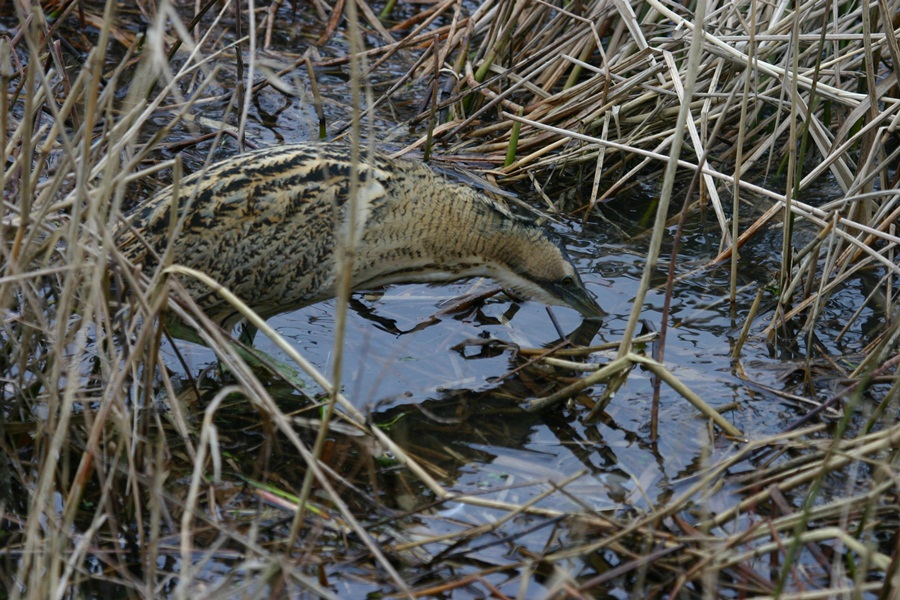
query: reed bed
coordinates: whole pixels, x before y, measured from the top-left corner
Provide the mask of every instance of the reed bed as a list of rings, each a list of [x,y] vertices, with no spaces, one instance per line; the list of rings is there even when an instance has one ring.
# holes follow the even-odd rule
[[[657,2],[437,2],[380,7],[340,0],[284,3],[62,2],[14,3],[16,27],[0,38],[3,270],[0,279],[3,462],[0,468],[0,580],[9,598],[92,597],[108,594],[136,597],[343,596],[331,581],[348,569],[362,590],[400,596],[510,594],[497,588],[496,575],[527,597],[538,580],[547,597],[591,597],[614,593],[660,597],[895,597],[899,586],[897,325],[897,147],[894,130],[900,104],[895,6],[840,1],[674,5]],[[561,481],[534,480],[532,501],[511,503],[502,493],[462,494],[447,489],[434,462],[411,453],[365,415],[275,332],[257,323],[325,393],[294,390],[305,408],[287,411],[273,394],[273,382],[291,378],[283,368],[263,369],[198,310],[176,281],[193,275],[171,264],[150,275],[138,273],[117,254],[113,234],[128,203],[183,173],[180,148],[239,149],[254,142],[246,134],[251,102],[270,90],[307,99],[321,131],[336,137],[390,113],[393,102],[410,113],[394,145],[449,162],[474,162],[497,184],[573,190],[552,200],[547,210],[573,212],[587,222],[639,176],[659,180],[660,197],[645,276],[626,334],[602,377],[609,397],[597,400],[598,414],[631,368],[647,368],[676,390],[686,387],[667,375],[664,356],[636,353],[636,325],[665,237],[687,212],[711,205],[721,233],[720,251],[706,263],[670,272],[668,280],[731,268],[733,309],[776,345],[801,343],[842,382],[831,398],[779,435],[750,440],[720,424],[710,426],[711,445],[730,444],[650,511],[598,510],[577,492],[585,473],[570,473]],[[334,406],[332,435],[346,454],[357,453],[370,466],[387,456],[428,504],[390,510],[337,471],[316,435],[326,403]],[[254,470],[248,458],[228,454],[224,416],[237,404],[251,406],[264,456],[290,456],[308,478],[293,495],[277,476],[264,483],[234,474]],[[862,273],[869,273],[866,302],[884,317],[865,345],[833,358],[828,352],[864,313],[862,304],[835,339],[822,342],[821,320],[831,298]],[[748,308],[736,292],[740,253],[761,231],[783,230],[781,267]],[[174,311],[217,352],[219,372],[177,375],[164,357],[166,311]],[[345,54],[279,55],[267,47],[291,11],[315,13],[317,34],[300,37],[312,46],[350,38]],[[356,109],[319,93],[317,79],[350,64]],[[520,518],[555,533],[543,547],[527,547],[503,536]],[[469,526],[437,512],[449,506],[490,512],[491,527]],[[826,181],[839,187],[839,198],[821,202],[815,192]],[[414,111],[397,99],[411,88],[422,93]],[[224,105],[222,122],[207,120],[204,106]],[[510,559],[492,565],[490,549],[500,543]],[[401,58],[408,72],[400,78],[384,67]],[[541,499],[559,498],[570,510],[544,508]],[[593,576],[580,575],[572,563],[589,560]],[[685,197],[682,211],[666,209],[675,194]],[[567,369],[559,354],[545,364]]]
[[[897,275],[895,220],[900,216],[894,172],[898,155],[894,130],[900,102],[892,58],[898,55],[892,13],[885,3],[867,10],[855,4],[802,3],[794,10],[781,3],[710,6],[699,40],[702,49],[688,104],[684,103],[688,52],[694,27],[691,15],[653,1],[634,6],[597,1],[580,3],[577,15],[545,1],[527,5],[485,2],[450,34],[426,47],[457,80],[434,110],[424,110],[410,122],[431,124],[434,143],[446,144],[445,152],[474,156],[504,180],[531,179],[539,189],[577,178],[582,190],[574,206],[585,212],[629,186],[637,174],[659,173],[670,160],[673,143],[684,141],[684,150],[675,154],[679,168],[696,175],[698,200],[709,202],[720,225],[722,252],[711,261],[709,267],[739,256],[735,251],[768,226],[788,226],[782,272],[776,284],[780,300],[768,331],[773,335],[792,320],[809,333],[832,293],[855,271],[873,269],[881,274],[876,296],[887,324],[895,318],[892,283]],[[841,198],[821,205],[815,191],[823,179],[839,185]],[[792,230],[801,224],[817,234],[806,246],[792,248]],[[760,217],[742,217],[741,201],[751,202]],[[689,115],[683,127],[676,123],[680,106],[688,106]],[[422,71],[432,62],[424,56]],[[895,332],[885,328],[885,341]],[[425,134],[412,145],[426,142]]]

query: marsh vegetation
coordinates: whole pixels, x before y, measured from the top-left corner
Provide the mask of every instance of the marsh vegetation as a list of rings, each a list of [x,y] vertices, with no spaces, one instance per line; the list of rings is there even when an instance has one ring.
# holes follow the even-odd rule
[[[423,0],[375,3],[350,0],[214,1],[15,0],[0,7],[0,188],[3,194],[0,353],[0,586],[11,598],[365,596],[894,598],[900,588],[898,265],[900,65],[896,4],[844,1],[706,3]],[[534,303],[520,304],[478,281],[441,287],[398,286],[272,318],[249,350],[205,316],[178,282],[189,275],[175,265],[141,274],[116,250],[124,213],[206,163],[256,147],[320,138],[339,139],[413,157],[481,186],[558,233],[609,316],[600,329],[561,309],[552,320]],[[171,314],[193,327],[205,344],[187,343],[171,335]]]

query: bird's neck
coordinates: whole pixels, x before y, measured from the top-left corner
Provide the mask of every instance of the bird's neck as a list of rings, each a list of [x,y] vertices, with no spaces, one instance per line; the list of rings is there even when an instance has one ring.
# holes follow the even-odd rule
[[[422,172],[423,181],[416,182],[417,193],[385,188],[381,182],[373,181],[357,197],[355,220],[351,227],[354,232],[352,253],[354,258],[353,287],[357,289],[399,282],[441,282],[476,276],[496,277],[505,264],[528,249],[521,247],[526,241],[516,228],[520,224],[513,222],[489,200],[470,188],[449,182],[428,172]],[[391,202],[381,201],[390,194]],[[407,176],[402,183],[410,183]]]

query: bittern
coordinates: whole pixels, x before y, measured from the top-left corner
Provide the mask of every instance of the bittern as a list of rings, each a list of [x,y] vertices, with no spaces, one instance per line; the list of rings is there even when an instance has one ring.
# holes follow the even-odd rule
[[[170,243],[172,262],[206,273],[265,318],[336,296],[338,277],[337,247],[341,236],[352,233],[352,290],[369,289],[394,283],[443,282],[478,276],[490,277],[517,294],[549,304],[568,305],[591,319],[605,314],[587,290],[564,249],[541,228],[512,214],[504,206],[466,185],[438,174],[420,163],[363,152],[354,170],[349,147],[339,143],[300,143],[252,151],[215,164],[188,177],[133,210],[117,241],[127,259],[147,270],[156,264]],[[196,280],[184,278],[182,283],[210,317],[230,329],[241,317],[218,293]],[[357,181],[355,219],[350,218],[351,177]]]

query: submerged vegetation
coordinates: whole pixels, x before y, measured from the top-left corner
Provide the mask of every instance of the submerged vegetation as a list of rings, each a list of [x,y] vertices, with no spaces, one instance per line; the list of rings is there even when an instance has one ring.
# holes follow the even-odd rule
[[[634,597],[896,597],[900,588],[898,281],[900,61],[895,4],[845,1],[698,3],[574,1],[278,2],[17,0],[0,10],[0,137],[3,204],[0,287],[0,399],[0,586],[11,597],[245,597],[295,595]],[[462,401],[380,409],[353,397],[353,370],[342,366],[347,298],[337,302],[333,371],[326,375],[267,324],[247,314],[290,367],[242,347],[201,312],[178,281],[191,275],[176,264],[141,274],[116,250],[115,232],[128,208],[208,161],[259,146],[320,137],[366,143],[427,159],[442,169],[476,168],[486,187],[521,191],[520,208],[584,231],[611,229],[641,247],[636,287],[613,343],[591,346],[596,329],[540,350],[495,339],[463,342],[458,352],[509,353],[516,365],[473,397],[495,401],[496,431],[525,444],[537,410],[584,461],[568,471],[497,481],[475,467],[478,488],[459,485],[450,465],[489,451],[480,430],[460,423]],[[751,430],[730,417],[731,396],[706,396],[689,382],[671,349],[679,285],[705,278],[725,279],[725,292],[716,298],[733,320],[729,364],[743,394],[798,403],[783,422]],[[618,443],[645,448],[661,463],[676,446],[660,429],[661,400],[705,418],[699,457],[649,494],[643,464],[620,479],[585,472],[610,457],[591,424],[616,422],[611,413],[635,378],[652,378],[651,392],[639,399],[651,414]],[[216,355],[214,367],[195,369],[188,345],[171,339],[169,312],[191,325]],[[778,390],[747,377],[748,344],[779,359],[784,371]],[[703,258],[683,258],[686,229],[709,212]],[[662,298],[661,321],[647,324],[652,298]],[[748,262],[764,262],[766,278],[747,278]],[[775,236],[776,251],[762,258],[755,244]],[[439,430],[439,442],[419,448]]]

